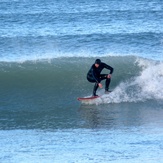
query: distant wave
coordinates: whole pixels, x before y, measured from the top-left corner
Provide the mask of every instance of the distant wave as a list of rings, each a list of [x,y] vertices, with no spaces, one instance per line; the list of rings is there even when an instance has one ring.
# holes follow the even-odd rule
[[[99,33],[79,34],[58,36],[54,36],[46,34],[46,36],[37,36],[37,32],[34,36],[18,36],[5,37],[1,36],[0,39],[0,62],[4,61],[5,62],[23,62],[28,61],[47,60],[51,60],[55,58],[66,57],[94,57],[98,56],[102,57],[110,55],[133,55],[144,56],[150,58],[157,56],[154,58],[160,59],[162,56],[162,40],[161,35],[163,34],[158,31],[154,32],[150,32],[130,33],[121,33],[117,34],[109,33]],[[9,35],[13,35],[9,31]],[[138,54],[133,54],[136,52]]]

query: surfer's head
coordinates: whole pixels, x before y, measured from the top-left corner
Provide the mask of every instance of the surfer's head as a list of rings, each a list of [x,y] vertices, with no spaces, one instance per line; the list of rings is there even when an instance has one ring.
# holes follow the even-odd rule
[[[101,60],[100,59],[96,59],[95,62],[95,66],[98,67],[99,67],[100,63],[101,65]]]

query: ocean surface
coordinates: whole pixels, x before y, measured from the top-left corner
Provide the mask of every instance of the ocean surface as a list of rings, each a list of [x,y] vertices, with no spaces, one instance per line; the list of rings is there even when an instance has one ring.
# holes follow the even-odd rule
[[[0,3],[0,148],[0,162],[5,163],[87,163],[106,163],[110,162],[127,163],[136,163],[141,162],[156,163],[163,162],[163,0],[157,0],[78,0],[1,0]],[[86,78],[87,73],[97,57],[114,68],[110,89],[113,91],[109,94],[104,94],[104,88],[98,89],[98,93],[101,97],[90,102],[84,103],[80,103],[76,98],[92,95],[93,84],[88,82]],[[110,73],[104,69],[103,73]]]

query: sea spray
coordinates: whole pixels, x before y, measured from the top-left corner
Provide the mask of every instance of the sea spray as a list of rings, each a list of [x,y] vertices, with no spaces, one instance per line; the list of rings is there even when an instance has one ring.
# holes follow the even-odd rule
[[[163,80],[163,63],[150,60],[142,59],[144,58],[140,58],[136,60],[136,63],[141,69],[138,76],[135,76],[125,81],[121,81],[119,85],[117,85],[111,93],[102,95],[99,99],[94,100],[86,104],[93,104],[112,103],[132,102],[143,102],[149,100],[163,100],[163,84],[162,86]],[[101,92],[104,92],[104,89],[99,92],[102,94]]]

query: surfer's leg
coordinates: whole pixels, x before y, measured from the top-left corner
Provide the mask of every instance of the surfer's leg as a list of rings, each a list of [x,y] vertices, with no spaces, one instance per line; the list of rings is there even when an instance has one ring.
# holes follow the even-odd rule
[[[109,91],[109,87],[111,80],[111,79],[107,77],[109,75],[107,74],[101,74],[100,77],[101,80],[107,79],[105,81],[105,91],[108,92]]]
[[[108,92],[109,91],[109,87],[111,80],[110,78],[107,78],[105,82],[105,91]]]
[[[97,93],[96,92],[98,88],[98,82],[97,84],[93,77],[91,77],[87,76],[87,80],[92,83],[95,83],[93,90],[93,95],[91,96],[99,96],[95,94]]]
[[[95,83],[93,90],[93,96],[97,96],[99,95],[96,95],[96,92],[98,88],[98,83]]]

